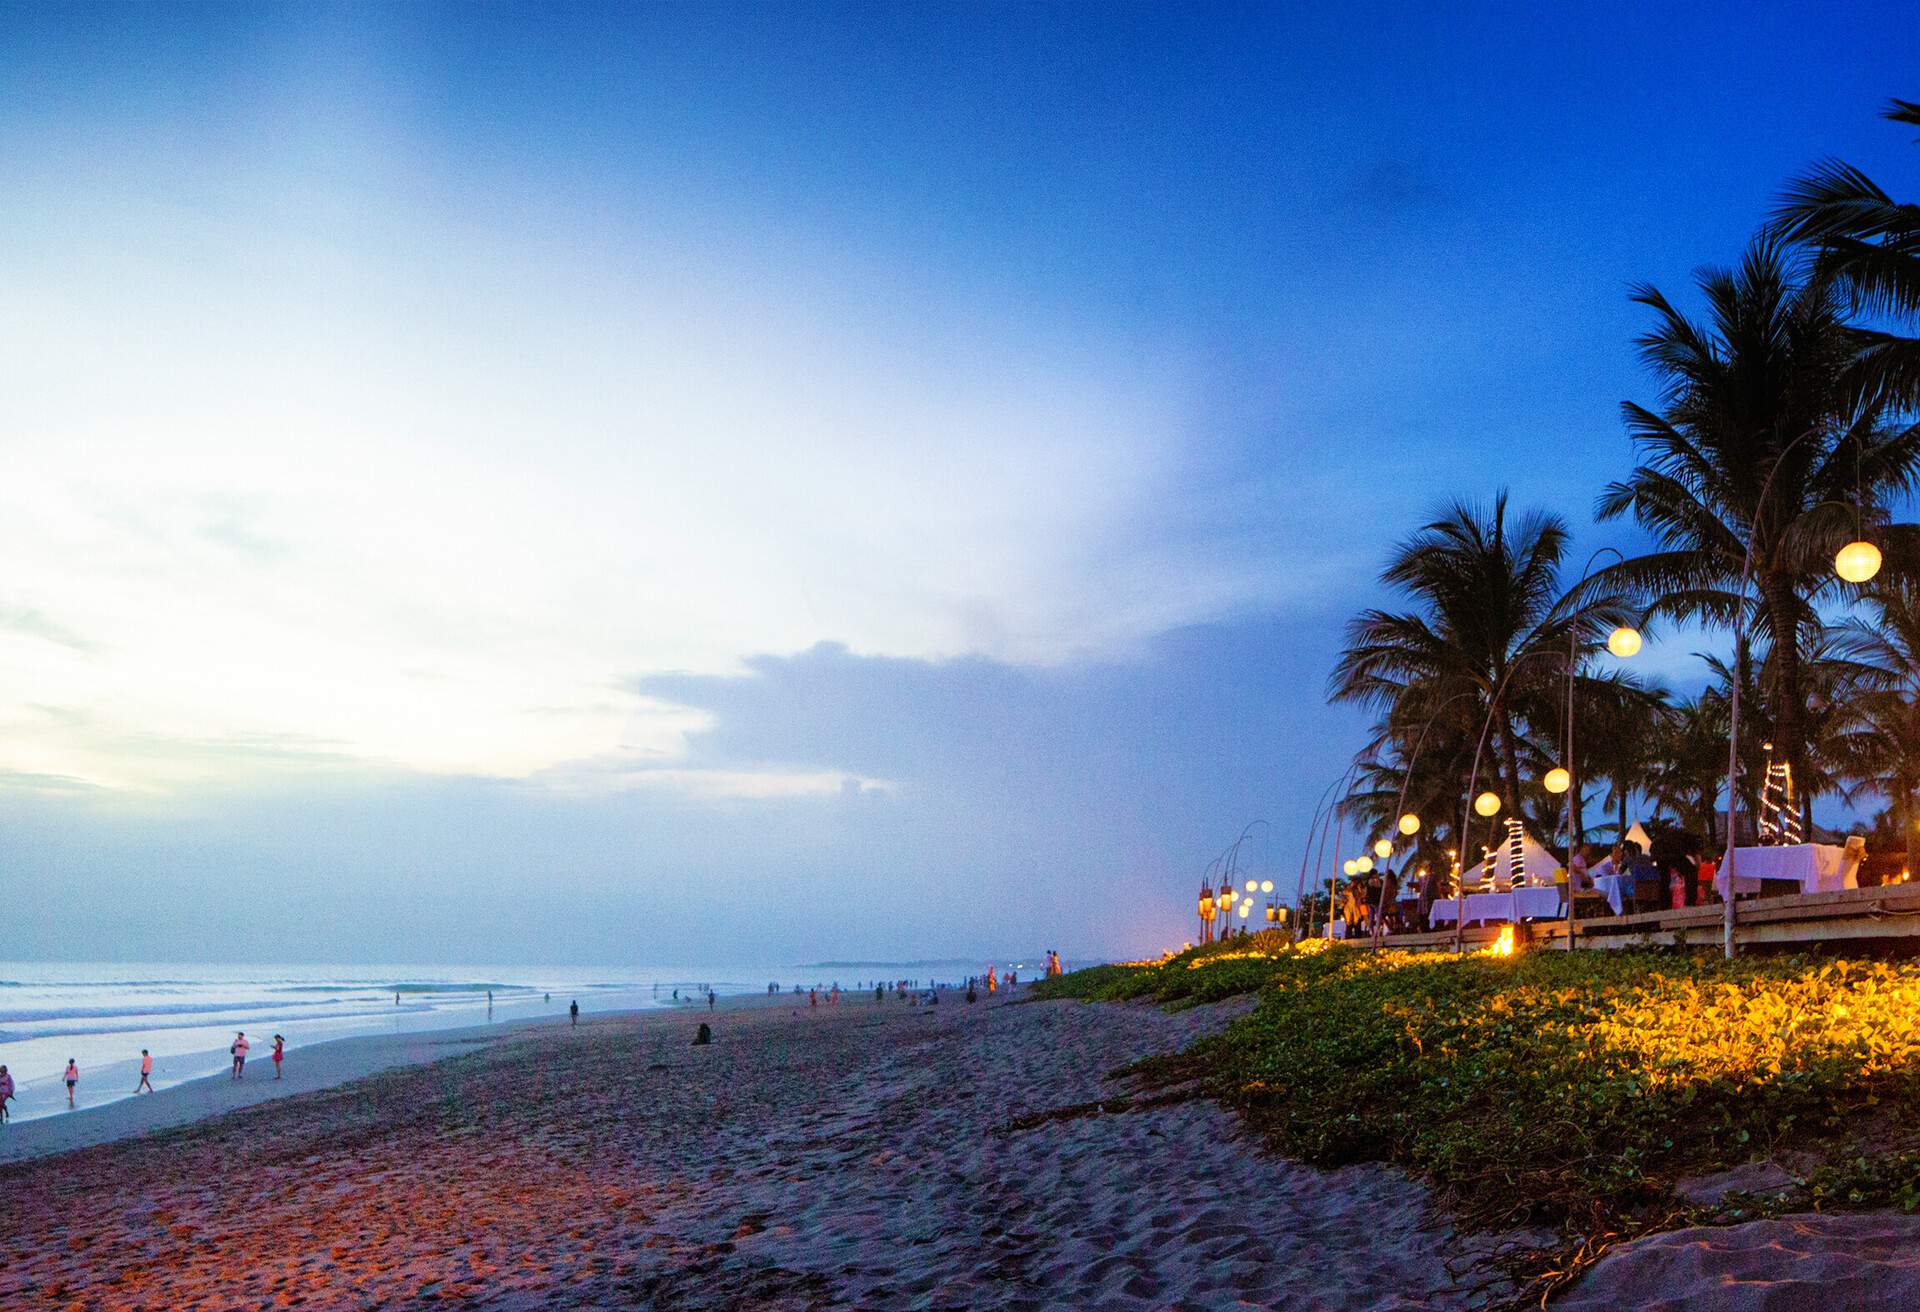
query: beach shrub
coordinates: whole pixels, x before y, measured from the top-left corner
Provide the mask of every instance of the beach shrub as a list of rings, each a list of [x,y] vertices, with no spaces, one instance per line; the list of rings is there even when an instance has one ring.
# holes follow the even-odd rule
[[[1125,964],[1110,964],[1084,968],[1049,978],[1043,977],[1032,984],[1028,997],[1037,1000],[1072,999],[1086,1001],[1109,1000],[1109,991],[1150,969],[1144,966]]]
[[[1289,1155],[1325,1165],[1377,1159],[1409,1166],[1448,1190],[1471,1219],[1491,1226],[1547,1222],[1578,1231],[1667,1202],[1676,1177],[1740,1163],[1784,1146],[1839,1141],[1872,1129],[1920,1094],[1920,964],[1793,958],[1723,959],[1679,954],[1538,951],[1507,958],[1345,950],[1278,953],[1265,959],[1259,1007],[1161,1072],[1163,1078],[1200,1078],[1207,1091],[1240,1108]],[[1197,964],[1188,975],[1218,974],[1222,989],[1239,989],[1245,964],[1232,959]],[[1887,1193],[1913,1194],[1912,1175],[1889,1170]]]
[[[1037,982],[1030,997],[1041,1000],[1066,998],[1110,1002],[1149,998],[1171,1005],[1194,1005],[1260,989],[1274,974],[1274,962],[1280,955],[1318,951],[1326,945],[1316,940],[1296,947],[1282,930],[1265,932],[1190,948],[1154,962],[1136,962],[1091,967]]]

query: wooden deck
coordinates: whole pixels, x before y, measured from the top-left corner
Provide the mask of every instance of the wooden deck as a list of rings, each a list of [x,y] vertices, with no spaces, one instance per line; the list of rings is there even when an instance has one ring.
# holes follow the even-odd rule
[[[1744,899],[1737,905],[1736,944],[1746,946],[1873,940],[1909,940],[1920,947],[1920,882],[1806,895]],[[1723,907],[1717,904],[1676,910],[1586,918],[1577,921],[1575,948],[1720,947],[1723,940]],[[1524,922],[1515,929],[1529,946],[1565,946],[1567,927],[1564,920]],[[1390,935],[1386,945],[1400,949],[1453,951],[1455,933],[1450,929],[1431,933]],[[1484,947],[1496,937],[1501,925],[1468,926],[1462,937],[1466,948]],[[1371,946],[1367,939],[1356,939],[1352,946]]]

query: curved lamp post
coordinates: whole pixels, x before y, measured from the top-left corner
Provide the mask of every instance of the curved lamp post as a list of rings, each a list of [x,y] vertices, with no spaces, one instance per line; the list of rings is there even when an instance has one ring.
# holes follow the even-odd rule
[[[1567,872],[1566,947],[1569,952],[1575,948],[1576,928],[1575,890],[1572,875],[1575,844],[1583,836],[1574,834],[1574,815],[1579,781],[1575,772],[1574,696],[1578,667],[1578,646],[1581,616],[1578,610],[1570,620],[1563,764],[1547,772],[1541,783],[1549,793],[1566,795]],[[1607,650],[1620,659],[1630,658],[1641,649],[1642,639],[1638,630],[1624,625],[1615,628],[1607,638]],[[1597,549],[1589,557],[1575,591],[1584,586],[1592,576],[1594,562],[1602,555],[1610,553],[1624,565],[1625,557],[1616,549],[1609,546]]]
[[[1730,724],[1727,780],[1726,847],[1721,869],[1727,884],[1723,898],[1723,956],[1730,960],[1735,954],[1735,873],[1738,752],[1742,674],[1739,657],[1746,634],[1747,596],[1751,584],[1755,533],[1750,526],[1744,548],[1743,567],[1735,614],[1734,637],[1736,660],[1730,704]],[[1857,540],[1844,546],[1836,555],[1834,564],[1837,575],[1849,583],[1865,583],[1879,571],[1880,551],[1868,541]],[[1768,510],[1767,493],[1788,452],[1819,430],[1810,429],[1797,436],[1776,455],[1756,499],[1755,521]]]
[[[1332,821],[1332,810],[1329,806],[1329,800],[1337,788],[1341,790],[1352,777],[1357,767],[1352,765],[1329,785],[1316,805],[1303,853],[1295,902],[1296,910],[1295,933],[1310,937],[1312,928],[1310,911],[1310,905],[1306,900],[1307,875],[1310,864],[1317,870],[1324,861],[1328,827]],[[1320,850],[1318,859],[1313,858],[1316,833],[1319,837]]]
[[[1487,737],[1504,691],[1521,665],[1531,658],[1545,653],[1545,648],[1537,648],[1523,654],[1509,666],[1490,698],[1488,711],[1473,759],[1466,794],[1471,806],[1464,806],[1458,840],[1462,864],[1460,885],[1455,900],[1455,950],[1457,956],[1464,950],[1464,873],[1466,856],[1471,850],[1468,842],[1470,822],[1469,810],[1489,818],[1500,811],[1501,801],[1497,793],[1489,791],[1476,796],[1477,772]]]
[[[1431,713],[1418,738],[1403,775],[1403,781],[1395,806],[1396,826],[1401,834],[1410,837],[1418,833],[1420,826],[1419,816],[1406,811],[1406,795],[1426,737],[1442,712],[1454,702],[1470,696],[1470,692],[1462,691],[1446,699]],[[1386,882],[1383,877],[1377,899],[1374,918],[1375,930],[1373,937],[1376,946],[1384,946],[1384,932],[1379,928],[1383,914]],[[1384,838],[1375,843],[1375,854],[1384,861],[1392,855],[1392,841]]]

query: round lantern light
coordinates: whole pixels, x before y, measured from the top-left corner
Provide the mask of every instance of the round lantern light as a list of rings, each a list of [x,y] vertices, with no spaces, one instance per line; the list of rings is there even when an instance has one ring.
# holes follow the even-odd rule
[[[1416,814],[1408,813],[1401,816],[1398,822],[1398,828],[1400,833],[1407,836],[1411,836],[1418,833],[1421,827],[1421,820]]]
[[[1362,855],[1354,861],[1357,873],[1369,873],[1373,868],[1374,863],[1371,857],[1366,855]]]
[[[1607,634],[1607,650],[1623,660],[1640,650],[1640,630],[1621,623],[1611,634]]]
[[[1260,886],[1260,891],[1264,894],[1272,894],[1274,887],[1272,880],[1262,880]]]
[[[1842,580],[1857,584],[1869,581],[1879,572],[1882,562],[1882,553],[1873,543],[1862,540],[1852,542],[1840,549],[1834,560],[1835,571]]]
[[[1642,636],[1637,630],[1629,626],[1619,626],[1612,630],[1607,639],[1607,647],[1612,654],[1619,658],[1630,658],[1642,649]]]
[[[1357,865],[1354,860],[1348,859],[1343,864],[1343,869],[1345,874],[1350,877],[1357,873]]]
[[[1542,785],[1548,793],[1557,795],[1566,793],[1571,787],[1572,780],[1570,772],[1561,766],[1551,769],[1543,776]]]
[[[1249,916],[1252,908],[1252,903],[1249,901],[1243,901],[1239,907],[1239,915],[1244,919]]]
[[[1487,791],[1482,793],[1475,799],[1474,809],[1477,814],[1483,817],[1490,817],[1496,814],[1501,808],[1501,800],[1495,792]]]
[[[1392,855],[1393,847],[1389,840],[1383,838],[1374,842],[1373,849],[1374,855],[1383,860],[1387,859]]]

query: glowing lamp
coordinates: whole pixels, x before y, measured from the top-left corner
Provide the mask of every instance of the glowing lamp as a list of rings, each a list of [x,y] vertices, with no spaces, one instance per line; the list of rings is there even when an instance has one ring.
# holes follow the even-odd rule
[[[1835,573],[1844,580],[1855,584],[1869,581],[1879,572],[1882,562],[1882,552],[1873,544],[1864,540],[1852,542],[1841,548],[1834,558]]]
[[[1270,879],[1261,881],[1260,890],[1263,894],[1272,894],[1274,886]]]
[[[1243,920],[1248,917],[1250,913],[1252,904],[1243,900],[1239,907],[1239,914]]]
[[[1474,809],[1477,814],[1483,817],[1490,817],[1496,814],[1501,808],[1501,800],[1495,792],[1487,791],[1479,795],[1474,801]]]
[[[1375,842],[1373,846],[1374,855],[1383,860],[1390,857],[1393,850],[1392,843],[1388,840],[1383,838]]]
[[[1543,776],[1542,785],[1548,793],[1557,795],[1566,793],[1571,787],[1572,780],[1569,770],[1556,766]]]
[[[1607,639],[1607,647],[1614,656],[1624,659],[1631,657],[1640,651],[1642,646],[1642,636],[1637,630],[1629,626],[1620,626],[1611,631]]]
[[[1356,870],[1360,873],[1369,873],[1373,868],[1373,859],[1369,856],[1363,855],[1355,860],[1355,864]]]
[[[1398,828],[1400,833],[1407,836],[1411,836],[1420,832],[1421,822],[1418,816],[1412,813],[1408,813],[1401,816],[1398,822]]]
[[[1357,866],[1354,860],[1349,859],[1343,863],[1343,869],[1345,874],[1350,877],[1357,873]]]

